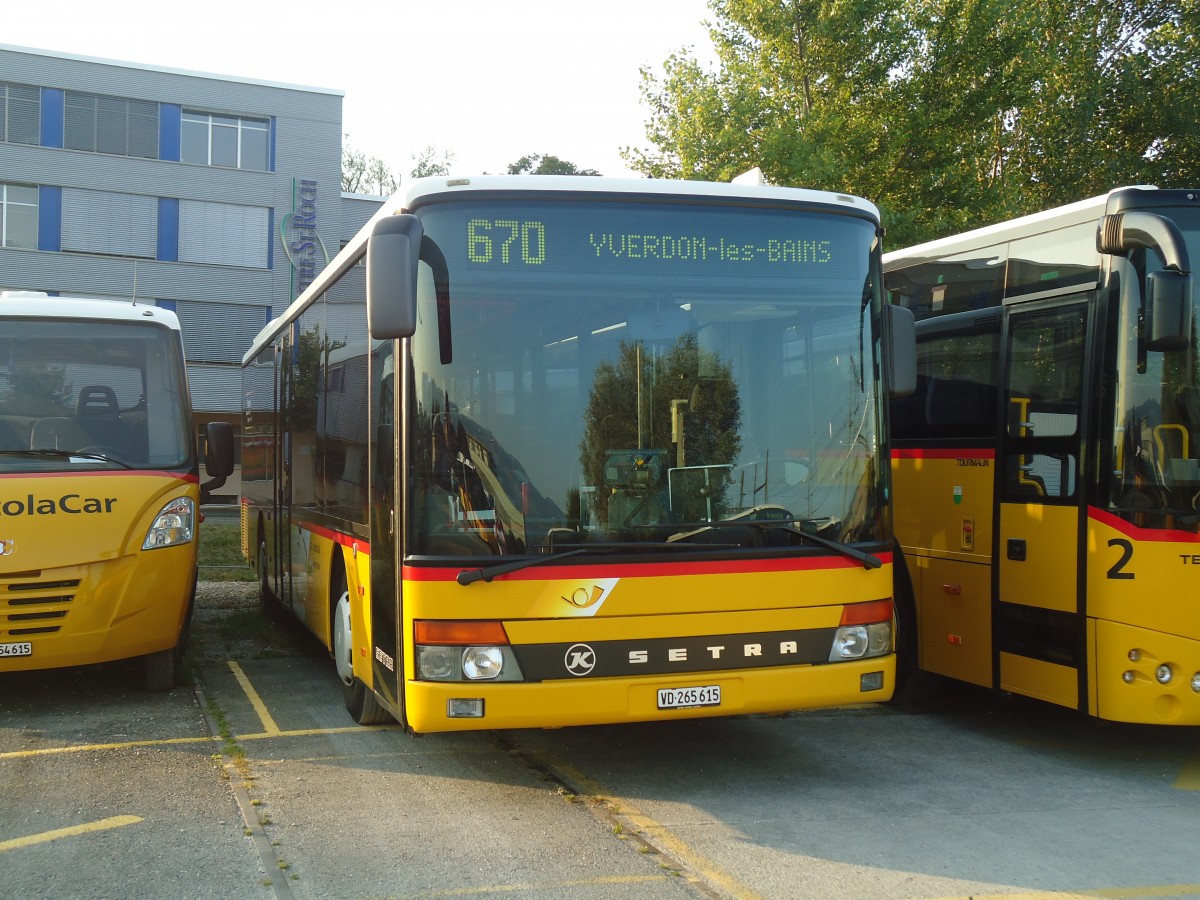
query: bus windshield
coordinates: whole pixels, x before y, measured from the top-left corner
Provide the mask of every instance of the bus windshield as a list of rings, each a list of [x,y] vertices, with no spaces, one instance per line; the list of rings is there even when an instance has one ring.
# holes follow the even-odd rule
[[[634,550],[802,545],[804,532],[840,542],[876,542],[883,537],[879,402],[872,385],[878,365],[879,282],[874,222],[852,216],[791,209],[650,202],[580,201],[510,200],[435,204],[419,210],[427,239],[445,263],[421,268],[409,416],[414,466],[409,552],[432,555],[536,554],[594,544],[635,545]]]
[[[1141,291],[1145,275],[1163,268],[1163,262],[1156,252],[1141,249],[1131,252],[1129,264],[1122,263],[1122,271],[1128,275],[1123,284],[1118,326],[1114,461],[1110,495],[1113,511],[1138,518],[1139,525],[1196,529],[1200,520],[1200,304],[1193,289],[1191,338],[1186,350],[1171,352],[1147,351],[1140,323]],[[1200,211],[1193,209],[1165,209],[1160,212],[1175,221],[1185,239],[1193,266],[1200,258]]]
[[[186,386],[179,381],[183,368],[177,335],[153,324],[45,319],[7,319],[0,340],[0,473],[29,473],[105,469],[180,468],[191,464]]]

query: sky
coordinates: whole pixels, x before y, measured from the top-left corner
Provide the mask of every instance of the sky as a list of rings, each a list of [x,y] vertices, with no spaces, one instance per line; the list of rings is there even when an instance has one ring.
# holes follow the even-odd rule
[[[640,97],[641,66],[660,74],[668,56],[688,47],[702,60],[712,60],[706,0],[612,0],[588,5],[567,0],[444,0],[365,3],[263,2],[259,0],[209,0],[202,4],[129,0],[113,5],[87,0],[21,2],[5,16],[0,43],[120,61],[343,91],[343,144],[386,163],[393,173],[407,176],[425,147],[452,154],[451,174],[500,173],[524,155],[549,154],[608,176],[632,176],[621,156],[622,147],[650,148],[644,130],[648,112]]]

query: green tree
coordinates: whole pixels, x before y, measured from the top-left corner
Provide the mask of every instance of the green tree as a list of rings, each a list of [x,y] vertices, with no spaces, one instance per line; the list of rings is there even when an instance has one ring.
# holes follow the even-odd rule
[[[771,182],[843,191],[870,197],[882,206],[893,247],[1090,196],[1127,182],[1185,186],[1200,181],[1200,0],[1040,0],[768,0],[710,0],[717,68],[709,71],[684,49],[667,59],[661,76],[643,68],[643,98],[650,112],[646,127],[651,149],[625,148],[629,165],[647,175],[725,180],[757,164]]]
[[[524,174],[541,175],[563,175],[600,176],[599,172],[592,169],[580,169],[573,163],[549,154],[532,154],[524,156],[508,166],[506,173],[516,175]]]
[[[394,192],[400,184],[400,177],[394,174],[383,160],[377,157],[369,157],[364,153],[346,145],[342,152],[342,164],[341,189],[346,192],[385,195]]]
[[[433,145],[429,145],[418,154],[413,156],[414,167],[409,176],[413,178],[439,176],[449,176],[454,157],[449,151],[438,151]]]

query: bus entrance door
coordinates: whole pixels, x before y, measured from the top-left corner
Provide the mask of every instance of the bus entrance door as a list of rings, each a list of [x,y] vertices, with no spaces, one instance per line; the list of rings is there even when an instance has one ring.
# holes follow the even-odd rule
[[[1029,304],[1030,308],[1009,311],[1005,342],[1005,425],[998,450],[999,504],[993,620],[995,685],[1002,690],[1030,696],[1072,708],[1080,708],[1085,667],[1085,628],[1078,582],[1081,509],[1079,481],[1080,412],[1084,387],[1083,370],[1087,306],[1081,302],[1067,305]]]

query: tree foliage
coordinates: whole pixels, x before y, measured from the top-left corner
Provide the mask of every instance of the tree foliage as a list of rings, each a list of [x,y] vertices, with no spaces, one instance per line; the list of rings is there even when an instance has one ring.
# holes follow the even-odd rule
[[[455,155],[448,151],[439,151],[434,145],[429,145],[418,154],[413,156],[414,167],[409,176],[413,178],[439,176],[448,176]]]
[[[392,194],[400,184],[400,177],[394,174],[385,162],[377,157],[369,157],[364,153],[345,145],[342,152],[342,165],[341,188],[345,192],[384,195]]]
[[[573,163],[550,154],[530,154],[522,157],[515,162],[510,164],[507,169],[507,174],[560,175],[598,176],[602,173],[592,169],[580,169]]]
[[[892,248],[1093,195],[1122,184],[1149,183],[1179,187],[1200,183],[1200,0],[1039,0],[728,0],[710,0],[717,67],[709,70],[685,49],[666,59],[661,75],[643,68],[642,94],[649,111],[646,134],[652,148],[627,148],[623,154],[632,167],[649,176],[726,180],[757,165],[773,183],[846,191],[871,198],[883,208]]]

